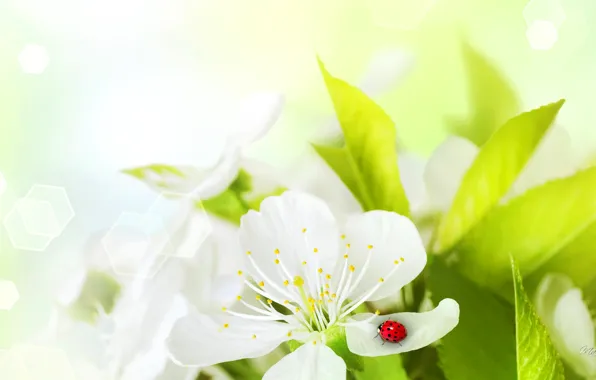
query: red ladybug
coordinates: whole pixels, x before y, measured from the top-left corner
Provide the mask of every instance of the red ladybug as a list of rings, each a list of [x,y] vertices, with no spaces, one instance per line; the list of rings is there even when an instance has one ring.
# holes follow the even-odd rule
[[[404,325],[398,322],[390,320],[388,320],[381,324],[378,328],[378,334],[384,342],[399,343],[404,340],[407,336],[407,330]]]

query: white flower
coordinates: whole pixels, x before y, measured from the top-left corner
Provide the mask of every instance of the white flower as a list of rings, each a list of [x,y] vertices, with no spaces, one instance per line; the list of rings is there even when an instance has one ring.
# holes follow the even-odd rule
[[[411,157],[405,158],[399,157],[400,171],[410,173],[410,175],[402,175],[402,181],[408,197],[414,206],[413,210],[421,213],[446,212],[450,207],[462,181],[463,177],[474,161],[479,151],[478,147],[470,141],[462,137],[450,136],[436,149],[428,160],[423,171],[420,170],[419,160],[413,162]],[[550,180],[567,176],[573,174],[577,168],[569,135],[563,127],[555,126],[549,130],[516,180],[502,200],[504,202]]]
[[[161,168],[156,171],[150,166],[124,170],[131,174],[134,170],[137,177],[140,173],[136,170],[141,170],[144,179],[150,187],[159,192],[168,191],[185,194],[194,193],[205,199],[219,194],[230,186],[237,175],[247,148],[266,134],[276,122],[281,114],[284,102],[283,96],[275,93],[258,93],[250,96],[243,102],[237,114],[237,120],[233,125],[228,136],[227,143],[217,164],[212,167],[204,168],[188,165],[174,165],[175,169]],[[209,136],[203,136],[199,138],[209,138]]]
[[[259,357],[270,352],[284,341],[295,340],[306,343],[273,366],[265,375],[264,379],[345,379],[346,365],[326,344],[336,330],[345,328],[348,347],[355,354],[367,356],[381,356],[419,349],[441,338],[458,324],[459,306],[454,300],[445,299],[432,311],[425,313],[400,313],[382,316],[375,314],[353,314],[364,302],[378,300],[396,292],[419,275],[426,264],[426,253],[415,226],[409,219],[391,212],[373,211],[350,217],[340,232],[331,211],[321,199],[299,192],[287,191],[280,196],[270,197],[261,203],[261,212],[250,211],[241,220],[240,243],[244,252],[245,266],[237,272],[247,288],[235,304],[224,306],[219,313],[207,314],[192,310],[174,326],[168,343],[174,360],[183,365],[205,366],[238,359]],[[388,319],[402,322],[408,330],[408,335],[400,344],[384,343],[379,339],[374,339],[379,325]]]
[[[536,311],[547,328],[553,344],[562,357],[576,373],[586,378],[593,378],[596,374],[596,362],[593,356],[589,355],[590,349],[595,347],[594,324],[588,308],[582,298],[582,293],[580,289],[575,287],[571,280],[565,275],[552,273],[545,275],[538,287],[535,298]]]

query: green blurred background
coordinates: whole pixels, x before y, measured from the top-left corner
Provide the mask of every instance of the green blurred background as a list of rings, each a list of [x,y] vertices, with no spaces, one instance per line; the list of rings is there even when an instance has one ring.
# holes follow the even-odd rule
[[[0,231],[0,278],[15,281],[21,297],[11,311],[0,311],[0,348],[8,348],[47,323],[51,295],[62,272],[74,265],[89,234],[110,226],[122,211],[143,211],[155,196],[144,185],[117,173],[122,168],[155,162],[213,164],[222,145],[228,111],[249,91],[274,90],[287,94],[285,112],[270,134],[251,148],[251,156],[274,163],[289,163],[301,157],[305,144],[333,111],[315,60],[318,53],[336,76],[357,84],[374,52],[392,48],[405,48],[415,53],[415,67],[401,84],[378,100],[397,124],[399,139],[405,148],[427,156],[446,135],[446,119],[467,116],[469,106],[466,78],[461,57],[461,41],[465,38],[497,65],[518,91],[525,110],[563,98],[568,99],[557,122],[569,131],[578,157],[588,159],[596,148],[596,108],[592,105],[596,86],[596,42],[592,26],[596,21],[596,3],[591,0],[536,0],[524,17],[525,0],[419,0],[329,0],[325,1],[233,0],[210,1],[196,0],[146,1],[0,0],[0,170],[9,185],[0,199],[1,217],[36,183],[65,187],[77,216],[43,253],[13,250],[4,230]],[[533,20],[546,20],[557,24],[558,39],[549,50],[533,50],[526,33]],[[26,73],[18,57],[29,44],[44,46],[50,61],[41,74]]]

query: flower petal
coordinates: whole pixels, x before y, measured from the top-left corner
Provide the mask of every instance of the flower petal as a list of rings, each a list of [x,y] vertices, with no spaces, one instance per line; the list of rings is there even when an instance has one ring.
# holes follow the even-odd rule
[[[368,297],[368,301],[375,301],[396,293],[399,289],[413,280],[421,273],[427,261],[425,249],[421,238],[414,224],[407,217],[391,212],[375,210],[351,217],[346,224],[345,235],[345,242],[350,245],[347,249],[349,261],[355,268],[354,275],[356,279],[364,269],[365,271],[361,281],[350,293],[350,298],[367,293],[383,279],[383,284],[376,292]],[[368,255],[371,255],[368,265],[366,263]]]
[[[588,376],[596,374],[596,363],[593,357],[582,352],[582,347],[594,347],[594,326],[588,309],[583,301],[580,289],[575,288],[571,280],[566,276],[552,273],[545,275],[538,287],[535,298],[536,310],[541,319],[547,327],[553,343],[564,360],[579,374],[583,376]]]
[[[363,356],[383,356],[416,350],[426,346],[440,339],[450,332],[459,323],[459,305],[453,299],[443,299],[434,310],[422,313],[397,313],[389,315],[375,317],[367,322],[353,324],[346,326],[346,334],[348,347],[353,353]],[[408,335],[400,344],[387,342],[383,344],[380,338],[374,338],[377,333],[378,326],[388,320],[393,320],[401,323],[406,327]],[[361,321],[371,317],[370,313],[354,315],[352,321]]]
[[[413,214],[418,214],[422,213],[427,205],[428,199],[426,188],[424,181],[424,174],[426,163],[426,161],[420,157],[411,153],[405,152],[398,155],[398,162],[400,177],[404,190],[409,201],[411,210]]]
[[[332,273],[339,255],[338,247],[339,234],[334,217],[325,203],[320,199],[305,193],[287,191],[280,196],[273,196],[266,199],[261,203],[260,212],[251,211],[242,217],[240,229],[240,241],[244,250],[251,253],[247,257],[249,261],[246,267],[255,280],[265,282],[265,290],[284,299],[280,291],[272,287],[283,287],[283,281],[288,280],[291,284],[295,276],[317,276],[317,268],[322,268],[325,273]],[[304,279],[312,287],[317,282]],[[259,270],[252,265],[251,260],[258,266]],[[267,285],[271,281],[275,283]]]
[[[232,316],[208,316],[192,310],[188,315],[178,320],[171,331],[167,344],[172,360],[180,365],[205,367],[219,363],[247,358],[255,358],[269,353],[280,344],[288,339],[288,324],[274,322],[252,321]]]
[[[330,348],[323,344],[316,344],[306,343],[293,352],[287,355],[269,369],[264,375],[263,380],[276,380],[280,379],[291,380],[344,380],[346,377],[346,366],[344,361]]]
[[[284,99],[283,95],[276,93],[262,92],[264,93],[254,93],[247,97],[243,102],[239,110],[237,125],[232,132],[230,138],[236,145],[245,146],[256,141],[265,135],[277,121],[281,115],[284,104]]]
[[[460,137],[451,136],[446,139],[433,153],[428,162],[425,170],[424,177],[430,200],[434,206],[440,211],[445,211],[449,209],[465,173],[473,162],[479,150],[472,142]]]
[[[509,192],[503,199],[505,201],[515,196],[520,195],[530,188],[538,186],[550,180],[571,175],[575,172],[576,168],[571,138],[565,129],[559,126],[553,126],[547,133],[536,149],[534,153],[512,186]]]
[[[383,50],[376,53],[371,60],[359,87],[370,97],[375,97],[389,91],[399,83],[408,71],[412,68],[414,61],[413,55],[405,50],[399,49],[391,49],[389,50]]]

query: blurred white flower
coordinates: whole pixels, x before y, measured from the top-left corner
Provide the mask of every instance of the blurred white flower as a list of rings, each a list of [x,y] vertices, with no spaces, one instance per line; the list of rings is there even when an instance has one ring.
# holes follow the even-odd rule
[[[252,143],[263,137],[280,117],[284,101],[282,95],[274,93],[258,93],[250,96],[243,102],[237,116],[237,121],[232,128],[225,148],[218,162],[213,167],[203,168],[187,165],[175,166],[175,170],[169,170],[162,167],[156,171],[156,166],[148,166],[140,168],[131,168],[123,171],[138,177],[142,177],[149,186],[158,192],[167,191],[187,194],[191,193],[196,194],[205,199],[217,195],[229,187],[237,175],[247,148]]]
[[[581,290],[575,287],[571,279],[564,275],[553,273],[545,275],[538,287],[535,298],[536,311],[547,328],[553,344],[563,359],[578,374],[586,378],[593,378],[596,374],[596,362],[592,356],[583,351],[592,348],[596,345],[594,333],[594,324],[588,308],[583,299]]]
[[[400,159],[401,171],[411,172],[416,174],[407,176],[402,175],[402,180],[408,199],[418,207],[412,207],[422,212],[444,212],[448,211],[458,190],[463,177],[472,164],[480,149],[470,141],[462,137],[450,136],[436,149],[428,160],[422,174],[420,170],[411,168],[415,165],[419,167],[419,163],[409,163]],[[573,153],[573,149],[569,135],[564,128],[555,125],[547,133],[508,192],[501,201],[506,202],[512,198],[522,194],[529,189],[540,185],[554,179],[571,175],[578,169]],[[502,152],[505,156],[508,152]]]
[[[287,340],[297,340],[305,344],[270,368],[263,379],[295,378],[324,379],[345,379],[347,365],[326,343],[334,329],[345,329],[349,349],[356,354],[366,356],[382,356],[419,349],[441,338],[457,325],[459,317],[459,305],[451,299],[445,299],[432,311],[425,313],[400,313],[382,316],[375,314],[352,314],[363,302],[380,299],[396,292],[420,274],[426,263],[426,253],[416,228],[410,220],[397,214],[383,211],[373,211],[350,217],[341,233],[329,208],[320,199],[304,193],[287,191],[280,196],[269,197],[262,202],[260,212],[250,211],[242,218],[239,236],[246,264],[236,273],[245,284],[244,294],[238,293],[236,304],[223,304],[217,313],[207,313],[194,309],[174,325],[168,344],[174,360],[182,365],[204,366],[246,358],[254,358],[267,354]],[[406,326],[409,334],[399,345],[373,340],[379,325],[388,319],[397,320]],[[219,290],[215,284],[210,293],[215,293]]]

